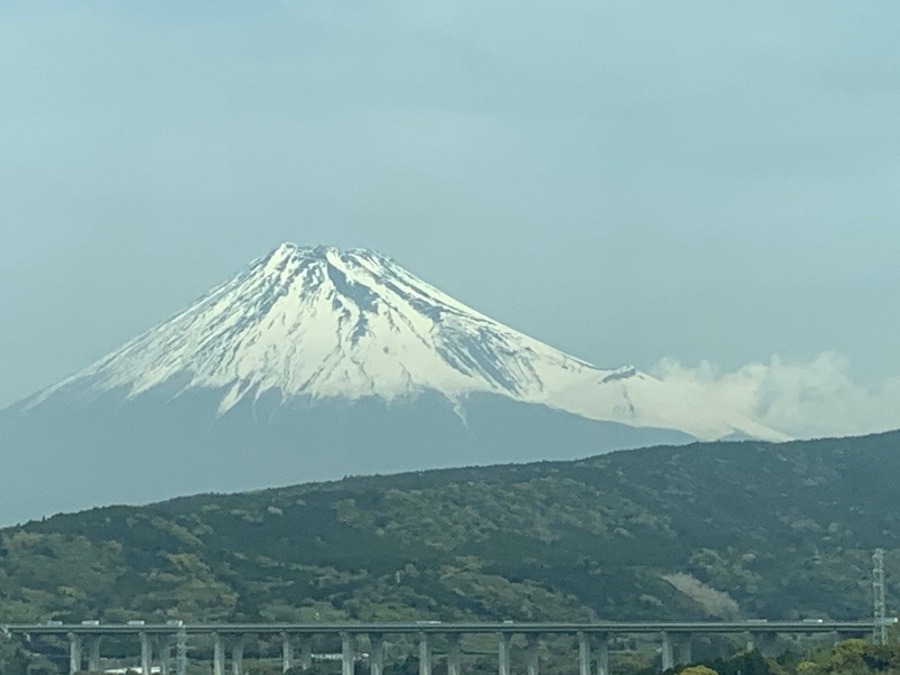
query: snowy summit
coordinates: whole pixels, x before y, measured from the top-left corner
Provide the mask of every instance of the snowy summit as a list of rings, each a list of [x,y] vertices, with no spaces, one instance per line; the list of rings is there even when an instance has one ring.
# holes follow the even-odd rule
[[[218,413],[223,416],[236,405],[274,392],[284,403],[297,398],[358,400],[372,397],[388,402],[413,400],[427,391],[446,397],[463,416],[467,396],[476,393],[496,395],[524,403],[537,404],[592,420],[617,422],[633,427],[672,428],[704,441],[738,434],[769,440],[782,440],[786,437],[711,400],[686,399],[682,391],[670,391],[663,382],[631,367],[602,370],[490,319],[426,283],[390,259],[370,250],[304,247],[286,242],[170,319],[83,370],[27,401],[26,410],[65,391],[122,392],[131,400],[163,384],[177,382],[180,390],[206,389],[217,392]]]

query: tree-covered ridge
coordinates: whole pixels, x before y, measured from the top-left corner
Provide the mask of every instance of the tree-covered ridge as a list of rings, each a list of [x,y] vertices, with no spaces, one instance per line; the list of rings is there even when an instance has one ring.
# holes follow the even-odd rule
[[[862,438],[783,444],[719,443],[629,451],[577,461],[473,468],[366,477],[239,494],[188,497],[143,507],[116,506],[56,517],[0,531],[0,622],[97,619],[289,621],[360,619],[611,620],[726,617],[804,618],[809,617],[858,618],[869,613],[871,550],[885,548],[889,575],[900,559],[900,509],[896,479],[900,475],[899,432]],[[889,594],[898,588],[889,577]]]

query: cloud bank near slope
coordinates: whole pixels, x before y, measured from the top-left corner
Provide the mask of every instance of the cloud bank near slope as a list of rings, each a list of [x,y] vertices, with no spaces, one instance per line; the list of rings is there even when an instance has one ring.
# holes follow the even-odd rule
[[[732,372],[723,372],[711,362],[703,361],[696,366],[686,365],[673,358],[665,358],[651,369],[652,373],[669,384],[683,388],[685,392],[702,392],[724,401],[750,418],[797,438],[857,435],[880,432],[900,428],[900,376],[888,377],[876,384],[867,384],[855,381],[851,375],[850,360],[839,352],[825,351],[806,362],[788,360],[776,355],[764,362],[751,362]]]

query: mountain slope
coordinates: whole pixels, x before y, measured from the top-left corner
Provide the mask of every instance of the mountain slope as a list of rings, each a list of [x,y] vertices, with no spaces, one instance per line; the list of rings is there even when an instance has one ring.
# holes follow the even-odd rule
[[[863,618],[871,611],[871,553],[876,546],[886,550],[888,598],[897,597],[900,556],[900,521],[895,482],[900,469],[900,432],[868,437],[778,444],[747,442],[639,449],[576,461],[459,469],[349,479],[241,494],[188,497],[145,507],[109,507],[0,530],[0,621],[64,619],[290,621],[435,619],[440,620],[647,620],[745,617],[774,619]]]
[[[493,321],[425,283],[385,257],[366,250],[341,251],[329,247],[305,248],[284,244],[182,312],[82,371],[25,402],[26,410],[67,389],[88,389],[94,392],[121,389],[131,398],[177,378],[184,388],[222,389],[217,411],[223,414],[244,399],[257,399],[266,392],[276,392],[284,400],[301,396],[357,400],[372,395],[387,401],[411,399],[426,391],[436,391],[453,401],[461,401],[471,393],[487,393],[544,405],[595,420],[612,421],[634,426],[676,429],[700,439],[714,439],[738,432],[759,438],[783,441],[785,437],[710,400],[689,400],[666,389],[663,383],[631,367],[602,370]]]
[[[783,435],[736,414],[717,401],[693,398],[634,368],[602,369],[561,352],[476,312],[422,281],[391,260],[371,251],[304,248],[285,243],[175,316],[78,373],[0,413],[0,452],[6,469],[0,473],[0,524],[101,504],[147,502],[186,493],[247,489],[348,475],[490,463],[574,458],[622,448],[738,436],[782,440]]]

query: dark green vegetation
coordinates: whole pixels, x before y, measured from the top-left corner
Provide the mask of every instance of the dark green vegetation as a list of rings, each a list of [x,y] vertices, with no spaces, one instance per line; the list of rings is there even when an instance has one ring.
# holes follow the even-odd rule
[[[802,657],[791,651],[782,654],[776,659],[763,657],[759,652],[742,652],[726,658],[719,658],[670,671],[678,675],[893,675],[900,673],[900,643],[895,641],[881,647],[860,639],[850,639],[830,646],[812,650]],[[653,667],[638,672],[634,675],[654,675],[659,671]]]
[[[772,445],[750,442],[651,448],[576,461],[449,470],[360,478],[241,494],[195,496],[143,507],[108,507],[0,530],[0,622],[100,619],[281,621],[434,619],[451,620],[615,620],[724,617],[807,618],[859,618],[869,614],[871,553],[876,546],[885,548],[891,598],[900,591],[889,573],[900,563],[900,432],[862,438]]]
[[[885,548],[889,603],[899,595],[894,571],[900,561],[900,432],[869,437],[773,445],[751,442],[652,448],[577,461],[448,470],[357,478],[242,494],[188,497],[144,507],[108,507],[0,530],[0,622],[63,620],[295,621],[436,619],[447,620],[612,620],[759,617],[774,619],[865,617],[870,611],[871,551]],[[744,655],[738,671],[794,674],[900,672],[894,652],[851,641],[834,651],[781,663]],[[5,674],[27,666],[27,655],[0,640]],[[717,672],[732,673],[735,661],[708,661]],[[646,652],[633,658],[632,673],[654,658]],[[391,671],[415,671],[414,658]],[[32,657],[31,670],[39,673],[47,664]],[[497,667],[485,656],[485,673]]]

